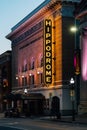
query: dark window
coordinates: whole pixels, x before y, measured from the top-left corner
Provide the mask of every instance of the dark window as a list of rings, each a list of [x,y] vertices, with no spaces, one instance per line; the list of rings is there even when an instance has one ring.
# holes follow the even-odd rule
[[[34,75],[31,75],[29,78],[29,83],[30,85],[34,84]]]
[[[41,68],[43,65],[43,58],[41,58]]]
[[[26,86],[27,84],[27,77],[23,77],[22,80],[22,86]]]
[[[34,60],[31,65],[31,69],[34,69]]]

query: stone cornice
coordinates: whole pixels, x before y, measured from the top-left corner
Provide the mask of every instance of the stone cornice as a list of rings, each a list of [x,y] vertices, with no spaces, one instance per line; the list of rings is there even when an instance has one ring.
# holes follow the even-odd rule
[[[53,0],[53,1],[48,0],[48,3],[46,5],[43,6],[44,7],[37,11],[39,11],[32,15],[32,17],[29,18],[28,19],[26,18],[26,21],[22,23],[20,26],[19,26],[17,28],[15,27],[15,29],[12,30],[12,32],[8,34],[6,37],[7,39],[12,40],[14,35],[19,32],[21,32],[21,30],[23,30],[24,28],[30,25],[32,26],[32,23],[35,24],[37,22],[37,23],[41,21],[44,19],[44,15],[45,15],[45,13],[47,13],[48,11],[51,10],[52,8],[48,8],[51,7],[52,5],[56,6],[58,3],[60,3],[60,0],[59,1]],[[42,3],[43,4],[43,3]],[[27,17],[27,16],[26,17]]]

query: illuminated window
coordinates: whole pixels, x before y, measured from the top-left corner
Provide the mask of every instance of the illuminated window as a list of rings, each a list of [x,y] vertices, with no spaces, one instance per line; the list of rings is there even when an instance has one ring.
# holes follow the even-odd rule
[[[39,67],[42,67],[43,65],[43,58],[42,54],[40,54],[39,59]]]
[[[35,62],[32,56],[31,62],[29,64],[29,70],[36,68],[35,67]]]
[[[8,87],[8,80],[7,79],[3,79],[3,87]]]
[[[24,63],[24,72],[27,71],[27,62],[25,58]]]
[[[43,58],[42,54],[40,54],[38,60],[38,67],[42,67],[43,65]]]
[[[25,59],[22,66],[22,72],[26,72],[27,70],[27,61]]]

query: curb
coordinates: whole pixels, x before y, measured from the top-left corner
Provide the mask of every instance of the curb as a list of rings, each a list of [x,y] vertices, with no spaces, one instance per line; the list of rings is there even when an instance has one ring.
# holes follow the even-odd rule
[[[87,125],[87,121],[82,121],[78,120],[80,121],[77,120],[73,121],[70,119],[71,120],[67,119],[57,119],[45,118],[39,118],[42,120],[50,121],[57,122],[70,123],[76,124]]]

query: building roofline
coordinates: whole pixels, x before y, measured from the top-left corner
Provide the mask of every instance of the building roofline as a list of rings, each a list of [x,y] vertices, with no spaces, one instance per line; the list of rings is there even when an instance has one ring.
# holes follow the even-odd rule
[[[12,51],[10,50],[8,50],[6,51],[1,54],[0,53],[0,58],[6,55],[11,55]]]
[[[11,28],[11,33],[10,33],[5,37],[10,40],[11,40],[11,36],[18,30],[18,28],[22,27],[22,25],[30,19],[35,15],[37,15],[35,14],[41,11],[39,10],[41,10],[46,6],[48,5],[49,7],[52,3],[57,2],[58,2],[62,4],[63,3],[69,3],[67,2],[71,3],[71,2],[72,1],[72,2],[73,3],[77,3],[75,2],[80,0],[74,0],[74,1],[71,0],[44,0],[41,4],[30,13],[26,16],[19,22],[14,26]]]
[[[22,24],[30,18],[35,14],[41,9],[48,4],[51,0],[46,0],[42,3],[30,13],[19,22],[14,26],[10,29],[13,31],[16,29]]]

